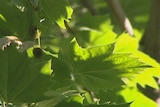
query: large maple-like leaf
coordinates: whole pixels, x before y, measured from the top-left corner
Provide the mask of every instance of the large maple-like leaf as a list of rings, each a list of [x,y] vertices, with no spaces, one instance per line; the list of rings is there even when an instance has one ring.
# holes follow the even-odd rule
[[[68,73],[68,75],[70,75],[72,80],[74,81],[79,85],[88,89],[96,92],[100,89],[109,89],[123,85],[123,82],[120,80],[123,78],[133,78],[136,74],[141,72],[145,68],[150,66],[140,61],[136,57],[132,57],[132,53],[123,53],[113,54],[114,44],[101,46],[89,48],[82,48],[74,41],[68,46],[61,50],[61,55],[60,53],[59,58],[66,62],[66,64],[64,63],[57,63],[53,59],[53,66],[54,68],[54,62],[56,63],[55,65],[56,66],[54,70],[58,77],[59,77],[64,73]],[[65,65],[66,70],[62,69]],[[60,73],[56,73],[57,72],[62,72]]]

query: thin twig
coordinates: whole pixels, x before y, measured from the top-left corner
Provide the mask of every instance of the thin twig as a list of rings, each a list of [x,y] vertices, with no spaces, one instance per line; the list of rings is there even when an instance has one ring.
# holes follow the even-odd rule
[[[77,34],[68,24],[66,20],[64,20],[64,23],[66,28],[68,32],[72,34],[75,38],[77,42],[79,45],[80,46],[82,47],[81,43],[78,39],[78,35]]]

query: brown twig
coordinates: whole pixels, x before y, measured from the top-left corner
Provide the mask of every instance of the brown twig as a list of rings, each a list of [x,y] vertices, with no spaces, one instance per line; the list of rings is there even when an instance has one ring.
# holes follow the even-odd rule
[[[68,32],[74,36],[76,40],[80,47],[81,46],[82,48],[81,42],[80,44],[80,40],[79,42],[77,35],[78,36],[76,32],[69,26],[66,20],[64,20],[64,24]]]
[[[148,54],[153,58],[159,62],[160,62],[160,7],[159,9],[160,1],[158,0],[152,0],[151,4],[150,19],[149,19],[147,27],[144,33],[143,37],[141,41],[141,44],[144,46],[143,51]]]
[[[116,16],[116,18],[120,24],[120,25],[124,31],[125,29],[129,34],[130,36],[134,36],[133,29],[131,24],[122,7],[120,3],[119,4],[119,0],[106,0],[106,1],[109,5],[111,8],[113,12]]]

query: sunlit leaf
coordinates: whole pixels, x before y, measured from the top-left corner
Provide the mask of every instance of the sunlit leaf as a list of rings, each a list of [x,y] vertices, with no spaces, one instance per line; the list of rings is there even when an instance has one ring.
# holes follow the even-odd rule
[[[122,33],[116,41],[116,45],[114,51],[116,53],[126,53],[126,52],[130,53],[134,53],[136,50],[137,52],[137,50],[139,46],[138,40],[137,39],[130,36],[128,35],[130,34],[124,33],[123,34]]]
[[[95,0],[91,2],[96,14],[93,16],[89,13],[87,5],[83,6],[81,1],[73,0],[0,0],[0,79],[0,101],[13,104],[18,107],[27,105],[26,103],[34,103],[36,107],[118,107],[155,107],[158,105],[149,98],[141,93],[139,88],[144,89],[148,86],[158,90],[160,88],[154,78],[160,78],[160,64],[153,59],[139,50],[139,42],[146,27],[149,16],[149,12],[151,1],[145,1],[119,0],[127,16],[132,23],[135,36],[134,38],[125,33],[123,33],[115,19],[117,19],[112,12],[109,5],[104,1]],[[88,99],[86,93],[91,95],[95,101],[92,102],[92,98]],[[69,25],[69,30],[63,30],[66,28],[64,21]],[[37,37],[39,40],[39,47],[35,46]],[[73,19],[70,21],[73,11],[72,6],[75,10]],[[36,36],[37,29],[41,32],[41,36]],[[18,49],[14,48],[18,44]],[[71,5],[71,6],[66,2],[68,1]],[[8,35],[16,35],[14,36],[6,36]],[[60,29],[59,26],[64,29]],[[74,32],[69,32],[70,30]]]
[[[114,42],[117,36],[117,34],[116,34],[112,31],[113,29],[113,25],[112,27],[111,22],[108,17],[109,17],[108,15],[94,16],[94,17],[89,14],[85,14],[85,15],[80,17],[77,21],[77,27],[78,25],[77,34],[77,38],[80,43],[83,47],[89,47],[93,46],[104,45],[109,44]]]
[[[132,102],[129,107],[135,107],[139,106],[152,107],[150,106],[154,107],[158,107],[157,106],[156,102],[155,102],[140,92],[136,87],[137,86],[134,86],[130,87],[126,86],[124,87],[120,87],[104,91],[100,90],[98,94],[96,94],[96,97],[100,99],[100,103],[112,103],[110,104],[115,103],[131,102]]]
[[[129,88],[126,87],[126,88],[122,90],[118,93],[123,96],[124,100],[128,102],[129,101],[133,101],[133,102],[130,107],[135,107],[139,106],[152,107],[150,106],[155,107],[159,106],[155,103],[157,102],[155,102],[146,96],[141,93],[138,89],[134,87],[135,88],[131,87],[127,87]]]
[[[122,34],[118,39],[116,43],[115,50],[114,48],[114,53],[127,53],[125,52],[133,53],[132,56],[141,58],[139,60],[146,63],[147,64],[152,66],[154,68],[151,68],[145,69],[145,72],[139,74],[131,81],[130,82],[134,84],[139,83],[142,87],[146,87],[144,86],[148,85],[154,88],[158,89],[158,85],[153,77],[159,77],[160,75],[159,71],[160,67],[159,63],[158,63],[153,59],[147,55],[142,52],[137,50],[138,48],[138,40],[135,38],[131,37],[127,34]]]
[[[114,44],[110,45],[101,46],[89,48],[83,48],[79,47],[77,43],[75,41],[71,43],[69,47],[65,47],[67,48],[61,50],[61,53],[59,57],[66,61],[66,64],[64,65],[61,63],[57,63],[55,66],[58,66],[59,70],[57,71],[55,69],[55,72],[61,72],[59,71],[66,73],[72,77],[73,81],[74,81],[81,86],[93,91],[97,91],[100,89],[109,89],[123,85],[123,82],[120,80],[125,77],[128,78],[132,78],[138,73],[142,72],[145,68],[149,67],[149,66],[142,62],[141,62],[136,58],[132,57],[130,53],[114,54],[112,53],[114,48]],[[62,70],[63,66],[64,66],[68,67],[67,68],[66,70]],[[69,71],[68,73],[65,71]],[[54,63],[53,66],[54,67]]]

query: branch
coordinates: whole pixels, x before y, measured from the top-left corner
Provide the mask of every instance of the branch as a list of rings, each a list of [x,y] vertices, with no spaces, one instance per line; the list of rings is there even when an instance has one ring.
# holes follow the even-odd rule
[[[120,24],[122,28],[122,30],[126,30],[129,34],[130,36],[134,36],[133,29],[131,24],[122,7],[121,8],[121,3],[120,5],[119,0],[106,0],[106,1],[109,5],[111,8],[113,12],[116,16],[116,18]]]
[[[151,5],[150,18],[146,29],[144,33],[143,37],[141,41],[141,44],[144,46],[143,51],[148,54],[153,58],[159,62],[160,62],[160,7],[159,9],[160,1],[158,0],[152,0]]]

